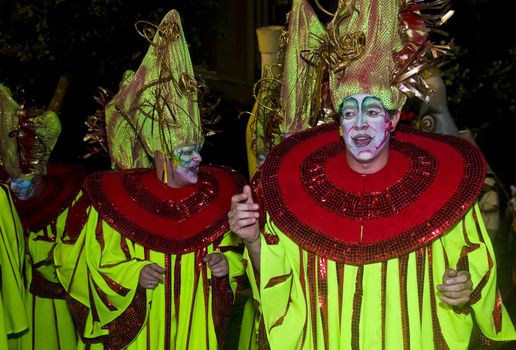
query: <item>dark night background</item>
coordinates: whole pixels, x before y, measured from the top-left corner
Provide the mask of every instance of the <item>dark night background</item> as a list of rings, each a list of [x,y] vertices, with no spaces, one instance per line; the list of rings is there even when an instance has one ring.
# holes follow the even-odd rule
[[[289,0],[256,0],[138,1],[104,0],[78,1],[67,0],[11,1],[0,0],[0,82],[11,88],[18,102],[24,102],[28,106],[49,106],[59,80],[65,82],[59,114],[64,129],[52,156],[54,160],[85,162],[88,167],[103,167],[105,162],[96,157],[87,161],[80,160],[85,147],[82,141],[85,132],[84,121],[98,106],[92,97],[96,94],[96,87],[101,86],[116,92],[124,70],[137,68],[148,46],[147,42],[136,33],[134,24],[138,19],[158,23],[168,10],[175,8],[180,12],[194,64],[207,80],[213,96],[223,98],[219,110],[223,117],[218,129],[224,131],[209,139],[204,151],[206,160],[233,166],[246,173],[246,163],[241,130],[245,124],[245,118],[237,119],[238,113],[252,107],[251,85],[259,78],[260,59],[256,44],[255,29],[259,26],[284,23],[289,4]],[[508,0],[456,0],[454,4],[455,14],[444,29],[449,32],[458,52],[456,58],[444,67],[444,79],[447,85],[448,103],[453,117],[460,129],[468,128],[473,132],[490,165],[505,187],[516,182],[516,175],[511,170],[515,158],[512,154],[516,123],[515,80],[516,40],[511,26]],[[333,1],[320,1],[331,10]]]
[[[87,150],[82,140],[86,131],[84,123],[88,115],[94,114],[99,105],[93,99],[98,85],[116,92],[124,70],[137,68],[149,44],[135,32],[134,23],[139,19],[158,24],[166,12],[174,8],[180,12],[196,71],[205,77],[210,87],[213,99],[222,98],[217,110],[223,118],[216,128],[222,132],[208,138],[202,152],[205,162],[228,165],[247,174],[244,132],[247,119],[238,115],[253,108],[252,87],[260,73],[260,58],[256,42],[255,28],[266,25],[284,24],[289,5],[289,0],[210,0],[180,1],[66,0],[14,1],[0,0],[0,82],[12,90],[17,101],[28,106],[47,107],[54,95],[63,130],[50,160],[82,163],[90,171],[108,168],[110,163],[106,157],[93,156],[86,160],[81,157]],[[516,184],[516,155],[516,33],[513,24],[512,0],[454,0],[455,14],[445,28],[456,47],[457,56],[443,68],[443,77],[447,87],[449,109],[459,129],[470,129],[499,181],[500,198],[505,202],[504,194],[510,184]],[[54,94],[59,80],[63,85],[62,94]],[[325,6],[332,7],[332,1],[321,1]],[[510,300],[516,299],[513,292]]]

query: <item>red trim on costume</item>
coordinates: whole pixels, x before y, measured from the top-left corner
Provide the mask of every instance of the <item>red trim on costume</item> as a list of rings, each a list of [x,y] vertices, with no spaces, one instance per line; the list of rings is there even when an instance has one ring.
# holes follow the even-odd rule
[[[428,244],[449,230],[467,211],[479,195],[485,174],[486,167],[482,154],[474,145],[460,138],[426,133],[403,127],[394,134],[390,146],[389,161],[386,167],[374,174],[362,175],[351,170],[346,162],[345,146],[338,133],[338,124],[332,123],[310,129],[291,136],[272,150],[260,170],[260,189],[263,193],[263,205],[275,224],[287,235],[304,248],[330,259],[356,265],[380,261],[408,253]]]
[[[142,169],[123,171],[108,171],[96,173],[88,177],[85,182],[85,189],[93,205],[103,220],[127,238],[133,240],[150,249],[169,254],[184,254],[200,249],[230,230],[226,215],[230,208],[232,194],[241,192],[244,181],[243,177],[236,171],[223,167],[200,167],[198,183],[178,189],[170,188],[156,177],[154,170]]]
[[[21,220],[25,230],[33,232],[39,231],[51,223],[56,221],[59,215],[70,206],[80,190],[83,181],[85,177],[85,171],[81,166],[74,164],[53,164],[48,166],[47,173],[44,177],[46,184],[44,190],[37,196],[27,201],[15,199],[15,203]]]

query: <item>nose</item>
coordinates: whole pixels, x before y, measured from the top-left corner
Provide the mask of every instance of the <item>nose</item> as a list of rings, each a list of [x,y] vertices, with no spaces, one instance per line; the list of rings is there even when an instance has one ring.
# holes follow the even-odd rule
[[[195,161],[200,162],[202,161],[202,158],[199,152],[198,151],[194,151],[192,155],[192,159]]]
[[[367,125],[365,116],[361,113],[359,113],[356,119],[355,126],[355,127],[359,129],[363,129]]]

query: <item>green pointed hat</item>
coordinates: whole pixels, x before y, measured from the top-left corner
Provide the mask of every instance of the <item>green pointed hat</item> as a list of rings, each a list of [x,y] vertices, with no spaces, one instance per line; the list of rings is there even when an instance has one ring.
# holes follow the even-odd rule
[[[152,28],[153,36],[151,44],[140,66],[136,72],[129,71],[125,73],[118,92],[106,106],[107,137],[113,165],[122,169],[143,167],[144,168],[152,167],[155,152],[159,152],[171,158],[175,148],[196,144],[202,144],[204,140],[197,100],[197,83],[194,78],[188,48],[177,11],[173,10],[166,14],[159,26]],[[151,29],[147,28],[141,32],[148,39]]]
[[[23,178],[27,179],[46,174],[48,161],[61,131],[61,125],[58,117],[56,113],[51,111],[46,111],[42,112],[37,110],[26,109],[19,105],[13,98],[10,90],[0,83],[0,162],[8,173],[9,177],[18,179]]]

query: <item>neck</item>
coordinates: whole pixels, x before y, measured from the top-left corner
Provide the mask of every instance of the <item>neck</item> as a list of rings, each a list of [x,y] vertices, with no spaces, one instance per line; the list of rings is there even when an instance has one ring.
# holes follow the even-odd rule
[[[346,152],[347,162],[350,168],[357,173],[365,175],[373,174],[381,170],[385,167],[388,162],[389,158],[389,149],[388,145],[385,145],[384,149],[373,159],[365,162],[357,160],[350,152]]]
[[[172,160],[167,157],[164,158],[161,153],[157,153],[154,159],[155,167],[155,172],[158,179],[169,187],[174,188],[180,188],[184,186],[177,185],[173,178],[173,167]]]

